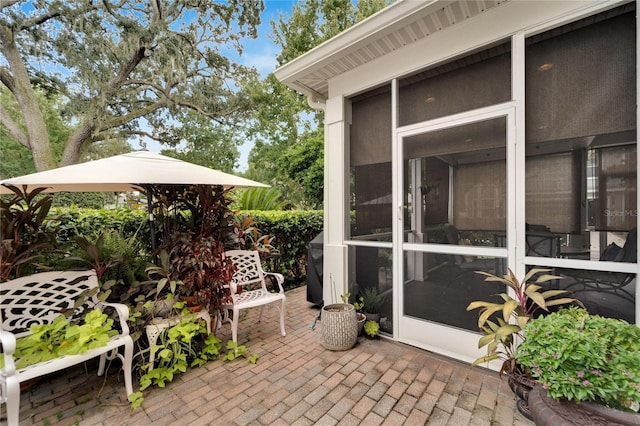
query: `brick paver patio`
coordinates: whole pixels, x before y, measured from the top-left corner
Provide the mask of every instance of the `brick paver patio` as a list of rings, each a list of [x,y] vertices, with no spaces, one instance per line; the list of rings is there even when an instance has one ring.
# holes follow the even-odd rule
[[[389,340],[369,340],[362,337],[353,349],[343,352],[326,351],[319,343],[321,336],[320,321],[314,331],[310,326],[320,311],[306,301],[306,287],[287,291],[287,337],[280,336],[276,310],[266,309],[263,324],[255,324],[257,309],[240,321],[239,341],[247,345],[249,352],[261,355],[258,363],[253,365],[241,360],[230,363],[210,362],[207,366],[187,371],[162,389],[156,387],[146,391],[143,407],[132,411],[126,401],[124,386],[117,365],[112,366],[105,378],[96,376],[97,366],[92,363],[47,378],[21,396],[21,425],[239,425],[476,425],[533,425],[516,411],[514,397],[505,381],[499,381],[497,374]],[[216,333],[224,340],[228,339],[230,326],[226,324]],[[7,424],[4,415],[0,423]]]

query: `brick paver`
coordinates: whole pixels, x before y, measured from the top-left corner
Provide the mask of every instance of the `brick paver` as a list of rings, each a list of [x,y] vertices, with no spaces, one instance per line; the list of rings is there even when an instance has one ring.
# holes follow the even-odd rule
[[[123,382],[116,360],[105,377],[96,377],[97,365],[91,362],[48,377],[21,395],[21,425],[192,425],[402,425],[462,425],[529,426],[533,424],[518,413],[513,395],[505,383],[499,380],[497,374],[386,339],[372,340],[361,338],[353,349],[343,352],[328,351],[321,346],[321,322],[313,331],[310,326],[318,314],[319,309],[306,302],[306,287],[287,291],[287,337],[280,337],[277,312],[266,308],[262,323],[256,323],[258,310],[251,311],[240,321],[239,338],[251,354],[257,354],[261,357],[255,366],[240,360],[231,363],[213,362],[178,376],[164,388],[146,389],[143,407],[132,411],[125,399]],[[231,332],[226,324],[217,333],[225,342]],[[0,425],[7,421],[0,416]]]

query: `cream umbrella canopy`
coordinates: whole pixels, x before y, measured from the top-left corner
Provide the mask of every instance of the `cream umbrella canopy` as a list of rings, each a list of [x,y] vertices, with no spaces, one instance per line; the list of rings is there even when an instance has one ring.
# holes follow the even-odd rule
[[[147,151],[138,151],[44,171],[0,181],[0,194],[14,194],[6,185],[11,185],[29,192],[42,187],[46,188],[44,192],[112,192],[147,191],[148,187],[155,184],[178,185],[220,185],[226,188],[236,187],[269,187],[264,184],[220,171]],[[155,248],[155,236],[153,214],[149,213],[149,219],[151,231],[152,248]],[[152,200],[148,195],[148,212],[152,211]]]
[[[5,185],[11,185],[21,188],[26,184],[28,192],[40,187],[46,187],[45,192],[124,192],[144,189],[145,185],[157,184],[208,185],[221,185],[225,187],[267,187],[268,185],[223,172],[147,151],[138,151],[44,171],[0,181],[0,194],[13,194]]]

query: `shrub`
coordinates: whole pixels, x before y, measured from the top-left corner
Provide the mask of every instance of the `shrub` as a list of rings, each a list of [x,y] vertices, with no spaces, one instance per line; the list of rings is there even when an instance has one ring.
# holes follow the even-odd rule
[[[621,320],[592,315],[585,310],[577,307],[570,307],[533,320],[524,329],[525,341],[517,348],[515,356],[519,364],[529,369],[534,377],[544,385],[550,396],[556,399],[564,398],[577,402],[592,401],[619,409],[629,407],[632,402],[640,401],[640,328]]]

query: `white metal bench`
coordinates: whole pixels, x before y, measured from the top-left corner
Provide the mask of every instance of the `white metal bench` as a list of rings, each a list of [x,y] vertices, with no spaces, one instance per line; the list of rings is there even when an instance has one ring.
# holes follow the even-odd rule
[[[78,308],[79,313],[89,309],[102,309],[108,306],[115,309],[119,317],[120,334],[112,337],[107,345],[76,355],[68,355],[16,369],[14,355],[16,347],[16,339],[30,334],[29,328],[33,325],[50,323],[63,312],[73,309],[77,300],[83,295],[99,286],[95,271],[55,271],[36,274],[0,283],[0,336],[1,352],[4,356],[4,366],[0,371],[0,403],[7,403],[7,418],[9,426],[18,425],[20,402],[20,383],[38,377],[75,365],[96,357],[100,356],[98,375],[103,375],[107,361],[117,357],[122,359],[127,396],[133,393],[131,374],[133,351],[133,343],[127,323],[129,308],[124,304],[100,302],[95,295],[89,297],[84,305]],[[118,352],[119,347],[124,347],[124,355]]]
[[[268,273],[263,271],[258,251],[233,250],[225,252],[226,257],[230,258],[237,268],[230,285],[233,303],[223,306],[223,321],[231,322],[232,332],[232,340],[237,343],[237,335],[240,310],[261,306],[259,321],[261,321],[264,308],[267,304],[280,302],[280,306],[275,306],[279,309],[280,317],[280,325],[282,337],[286,335],[284,322],[286,299],[283,287],[284,278],[282,274],[276,273]],[[278,287],[278,292],[268,292],[265,277],[274,277]]]

